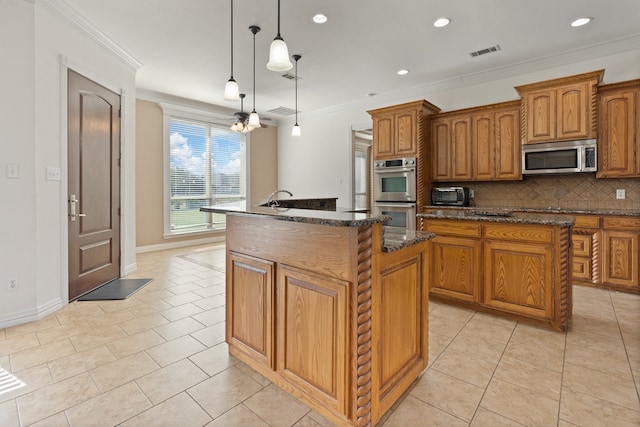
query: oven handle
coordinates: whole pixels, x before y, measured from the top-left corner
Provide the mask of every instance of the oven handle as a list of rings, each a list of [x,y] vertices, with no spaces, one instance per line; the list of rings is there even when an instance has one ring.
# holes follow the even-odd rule
[[[380,169],[374,170],[374,173],[378,174],[387,173],[410,172],[414,172],[416,168],[408,168],[402,167],[400,168],[390,168]]]
[[[417,204],[415,203],[380,203],[376,202],[374,207],[416,207]]]

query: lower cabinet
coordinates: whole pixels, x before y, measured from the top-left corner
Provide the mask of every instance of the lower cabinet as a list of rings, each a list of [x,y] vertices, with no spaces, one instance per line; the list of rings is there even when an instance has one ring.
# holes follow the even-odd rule
[[[429,262],[428,269],[431,297],[459,303],[478,310],[503,313],[520,318],[525,318],[558,329],[565,329],[571,316],[571,278],[570,227],[548,225],[495,223],[490,221],[426,219],[422,223],[425,230],[435,233],[436,237],[429,242]]]
[[[554,295],[552,270],[554,250],[552,246],[540,245],[532,245],[524,243],[496,241],[488,241],[483,244],[484,254],[484,292],[483,301],[485,305],[512,313],[517,313],[529,316],[547,319],[552,317],[554,305],[553,301]]]
[[[281,264],[278,269],[277,292],[277,371],[300,390],[312,395],[326,407],[345,413],[348,392],[347,375],[348,352],[347,347],[348,338],[347,334],[348,316],[347,304],[349,283],[304,271]]]
[[[227,312],[233,314],[226,320],[226,335],[229,342],[234,344],[247,356],[259,363],[271,369],[275,368],[274,318],[273,313],[275,289],[274,274],[275,263],[270,261],[235,253],[228,254],[226,267],[229,280],[233,285],[227,288],[226,303],[229,308]]]
[[[476,222],[465,222],[453,220],[439,220],[437,221],[430,221],[424,226],[425,230],[435,233],[436,238],[429,242],[429,274],[430,294],[442,296],[448,298],[453,298],[471,303],[480,302],[480,278],[478,273],[481,268],[481,224]]]
[[[604,285],[619,290],[640,293],[639,275],[640,255],[640,218],[603,217],[603,264],[602,281]]]
[[[640,294],[640,279],[639,275],[640,267],[640,218],[616,216],[577,215],[572,237],[573,247],[573,280],[575,284],[591,286],[631,293]]]

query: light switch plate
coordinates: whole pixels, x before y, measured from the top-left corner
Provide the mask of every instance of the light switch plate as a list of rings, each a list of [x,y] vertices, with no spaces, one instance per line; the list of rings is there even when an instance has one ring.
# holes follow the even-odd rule
[[[627,199],[626,198],[626,193],[625,189],[617,189],[616,192],[616,199],[621,200]]]
[[[60,168],[54,167],[48,167],[50,166],[46,167],[46,179],[49,180],[56,181],[60,181],[61,177],[61,172]]]

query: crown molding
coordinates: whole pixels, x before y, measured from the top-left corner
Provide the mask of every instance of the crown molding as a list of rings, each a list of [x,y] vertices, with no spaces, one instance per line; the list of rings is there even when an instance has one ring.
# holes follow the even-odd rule
[[[304,113],[299,116],[303,118],[318,117],[358,109],[368,110],[415,100],[417,95],[420,99],[431,94],[490,82],[506,78],[517,78],[518,76],[564,66],[570,64],[633,51],[639,51],[640,41],[640,32],[616,40],[604,42],[552,55],[532,59],[475,73],[467,74],[391,92],[381,93],[373,99],[359,100],[336,105]],[[292,120],[283,119],[280,124],[287,125]],[[518,95],[514,90],[514,100]]]
[[[119,59],[130,68],[135,72],[144,65],[136,59],[123,48],[116,43],[90,22],[63,0],[23,0],[28,2],[33,3],[41,7],[83,33],[103,47]]]

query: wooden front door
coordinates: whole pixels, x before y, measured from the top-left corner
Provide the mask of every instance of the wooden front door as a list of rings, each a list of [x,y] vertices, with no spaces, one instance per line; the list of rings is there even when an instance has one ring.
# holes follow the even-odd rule
[[[120,271],[120,116],[120,96],[69,69],[68,80],[68,200],[69,292],[70,301],[101,285],[119,277]]]

